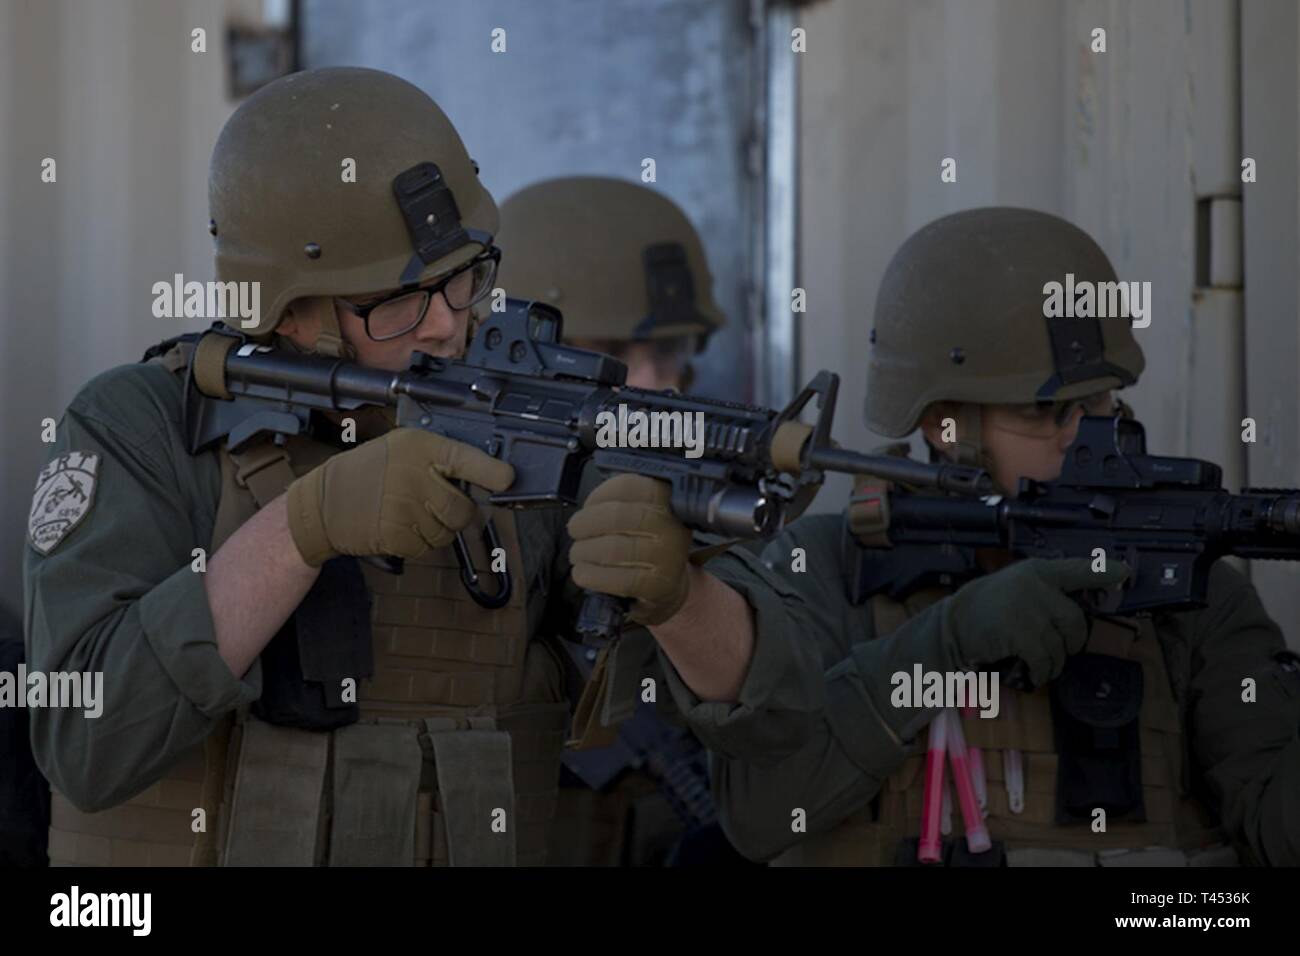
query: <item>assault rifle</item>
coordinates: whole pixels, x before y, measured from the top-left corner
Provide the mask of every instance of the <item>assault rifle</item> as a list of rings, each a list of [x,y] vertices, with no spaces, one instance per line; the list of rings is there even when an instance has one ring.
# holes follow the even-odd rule
[[[1211,566],[1221,557],[1231,555],[1249,559],[1300,560],[1300,489],[1247,488],[1234,495],[1223,489],[1220,467],[1199,459],[1148,455],[1144,427],[1136,420],[1119,417],[1084,417],[1057,480],[1042,482],[1022,478],[1015,498],[986,494],[978,499],[917,494],[903,489],[866,491],[864,498],[883,536],[882,546],[856,547],[849,592],[858,603],[875,592],[899,597],[921,585],[958,583],[978,575],[977,549],[1007,549],[1022,557],[1096,557],[1094,549],[1103,548],[1107,560],[1124,560],[1134,572],[1121,590],[1090,592],[1083,601],[1092,612],[1118,615],[1204,606]]]
[[[463,361],[416,354],[408,372],[368,369],[347,361],[270,349],[228,331],[207,333],[198,341],[186,388],[186,418],[191,454],[224,440],[233,452],[269,436],[279,443],[308,430],[312,411],[348,412],[367,406],[396,406],[397,425],[421,428],[478,448],[514,466],[515,484],[488,499],[494,505],[516,508],[577,504],[583,469],[589,462],[606,474],[624,472],[650,475],[670,482],[672,512],[688,527],[736,538],[770,537],[811,500],[827,471],[878,475],[885,479],[966,494],[992,490],[991,478],[981,470],[951,465],[928,465],[887,456],[869,456],[833,447],[830,436],[839,377],[823,370],[782,410],[625,387],[626,366],[609,356],[559,344],[563,318],[556,309],[540,303],[510,299],[479,328]],[[699,457],[687,458],[679,447],[600,447],[600,425],[623,406],[631,413],[703,416],[703,442]],[[580,632],[595,642],[618,635],[627,602],[606,595],[588,595],[577,624]],[[496,594],[483,594],[462,537],[455,544],[466,590],[483,606],[500,607],[509,599],[510,574],[499,574]],[[818,417],[811,429],[796,419],[815,397]],[[494,529],[488,526],[489,548],[496,546]]]

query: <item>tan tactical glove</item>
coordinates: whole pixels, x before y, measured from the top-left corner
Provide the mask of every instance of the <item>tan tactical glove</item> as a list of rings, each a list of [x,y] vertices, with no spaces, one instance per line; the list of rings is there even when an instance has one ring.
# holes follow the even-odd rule
[[[337,555],[416,557],[431,548],[444,546],[474,519],[477,505],[451,483],[460,479],[493,491],[505,491],[515,480],[512,466],[466,444],[413,428],[398,428],[332,458],[291,484],[287,492],[288,522],[295,545],[306,563],[314,567]]]
[[[671,618],[685,602],[689,593],[688,559],[692,533],[673,516],[669,506],[671,488],[666,482],[640,475],[622,474],[601,483],[567,524],[573,543],[570,553],[573,581],[583,589],[634,599],[628,618],[635,623],[654,625]]]

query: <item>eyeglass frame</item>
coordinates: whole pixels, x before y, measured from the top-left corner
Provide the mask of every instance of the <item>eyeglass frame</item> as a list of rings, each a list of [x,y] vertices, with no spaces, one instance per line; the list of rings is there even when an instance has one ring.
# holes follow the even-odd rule
[[[448,307],[454,309],[446,298],[445,289],[448,284],[462,274],[484,261],[492,261],[494,279],[499,266],[502,249],[493,245],[430,286],[404,288],[367,305],[362,306],[342,297],[335,297],[363,322],[367,337],[376,342],[389,341],[402,337],[417,328],[424,320],[435,295],[442,293]],[[427,297],[416,320],[409,326],[393,334],[377,337],[370,332],[369,321],[372,312],[385,304],[416,293],[427,293]],[[490,282],[479,295],[461,308],[467,309],[483,299],[491,290]]]

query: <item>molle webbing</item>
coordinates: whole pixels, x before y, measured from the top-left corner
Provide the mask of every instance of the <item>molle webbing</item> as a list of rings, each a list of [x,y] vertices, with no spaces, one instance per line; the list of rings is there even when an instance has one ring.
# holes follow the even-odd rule
[[[392,575],[367,564],[363,569],[374,603],[372,614],[375,654],[375,675],[359,696],[364,716],[423,716],[432,708],[474,708],[506,706],[519,700],[528,641],[525,587],[516,586],[506,607],[489,611],[475,603],[462,584],[454,552],[447,546],[406,562],[403,575]],[[523,563],[515,520],[508,511],[492,511],[509,568],[521,579]],[[465,539],[476,569],[489,590],[492,586],[491,560],[482,541],[483,515],[465,531]]]
[[[535,651],[542,662],[546,655],[528,642],[526,588],[517,586],[507,606],[492,612],[476,604],[464,589],[454,552],[447,546],[406,561],[403,575],[391,575],[369,564],[362,567],[372,597],[375,673],[357,689],[363,722],[343,730],[374,737],[365,727],[403,727],[402,744],[391,740],[387,750],[411,755],[416,742],[424,747],[419,786],[413,796],[411,837],[386,844],[377,836],[365,841],[330,839],[325,859],[334,866],[400,854],[388,862],[442,865],[461,863],[538,865],[545,862],[546,827],[553,814],[567,706],[563,702],[535,701],[542,691],[525,683],[525,660]],[[481,531],[488,514],[494,519],[509,568],[522,579],[523,557],[514,514],[485,507],[464,534],[472,562],[489,589],[494,578]],[[350,794],[354,810],[336,805],[332,812],[364,816],[368,799],[396,810],[410,803],[409,778],[397,773],[393,785],[371,794],[363,788],[340,789],[337,741],[331,794],[334,802]],[[229,456],[236,462],[235,476],[279,473],[281,488],[287,484],[277,448],[258,446],[258,458],[246,465],[247,453]],[[286,450],[298,475],[326,457],[317,444],[293,439]],[[506,834],[492,832],[490,813],[470,806],[478,796],[505,810]],[[428,717],[445,722],[437,737],[404,729]],[[250,479],[247,486],[259,500],[280,493],[273,484],[257,490]],[[410,766],[388,754],[385,765]],[[355,759],[364,763],[368,754],[358,749]],[[448,719],[462,730],[446,730]],[[453,782],[445,795],[439,784]],[[513,782],[512,795],[500,788]],[[336,819],[331,832],[343,833]]]
[[[243,740],[222,826],[226,842],[225,865],[329,866],[540,865],[546,862],[546,832],[555,810],[555,783],[565,715],[564,704],[523,708],[498,727],[491,717],[431,718],[421,723],[402,721],[363,722],[320,734],[277,727],[252,719],[241,725]]]
[[[1057,759],[1049,687],[1028,694],[1000,686],[1000,713],[996,718],[962,717],[967,746],[982,748],[988,795],[987,825],[991,838],[1004,842],[1011,865],[1182,865],[1203,860],[1221,865],[1232,861],[1232,851],[1223,852],[1224,837],[1202,805],[1182,791],[1184,749],[1179,716],[1157,634],[1149,621],[1133,622],[1094,620],[1086,651],[1137,661],[1142,668],[1145,691],[1138,720],[1145,822],[1108,819],[1105,832],[1093,832],[1091,826],[1056,824]],[[920,832],[928,732],[915,741],[907,758],[885,781],[872,805],[864,806],[830,832],[808,838],[779,857],[776,865],[893,865],[901,841]],[[883,637],[944,594],[939,588],[913,594],[904,604],[878,594],[870,600],[876,638]],[[1005,783],[1003,753],[1011,748],[1022,751],[1025,787],[1023,812],[1011,813]],[[951,837],[960,840],[964,831],[954,792]],[[1007,695],[1015,695],[1014,707],[1008,707]],[[945,774],[945,786],[952,787],[950,772]]]
[[[411,865],[414,861],[418,796],[424,757],[418,735],[403,726],[360,723],[333,730],[333,799],[329,861],[331,866],[360,866]]]
[[[429,717],[456,720],[465,733],[443,733],[426,752],[421,786],[415,795],[411,856],[417,864],[446,865],[455,861],[485,864],[512,862],[531,866],[545,862],[545,829],[554,811],[559,759],[567,708],[562,702],[529,703],[520,699],[540,693],[534,687],[525,692],[525,658],[534,650],[527,638],[526,588],[517,587],[506,607],[493,611],[482,608],[465,591],[453,550],[446,546],[405,562],[403,575],[391,575],[371,565],[362,566],[372,598],[375,674],[357,690],[364,727],[376,721],[419,721]],[[492,795],[492,807],[506,810],[506,834],[493,833],[489,814],[467,810],[476,794],[489,799],[483,780],[513,781],[513,801]],[[494,518],[509,568],[522,578],[523,557],[513,513],[483,507],[482,511]],[[482,513],[464,533],[472,561],[484,582],[492,582],[491,561],[481,533],[485,518]],[[327,858],[331,864],[359,858],[374,859],[381,850],[358,848],[344,856],[332,840]],[[439,781],[469,781],[479,765],[480,786],[466,790],[458,783],[445,795],[438,790]],[[298,474],[303,456],[293,440],[287,448]],[[374,798],[395,805],[401,801],[387,792]],[[484,731],[481,723],[494,717],[498,731]],[[274,469],[275,450],[265,453]]]
[[[244,723],[226,825],[226,842],[222,863],[229,866],[311,866],[318,862],[319,835],[326,821],[323,798],[331,735],[277,727],[251,718]]]
[[[516,864],[516,846],[508,828],[518,825],[511,761],[511,741],[508,734],[493,729],[491,723],[466,730],[447,720],[428,720],[427,725],[438,776],[438,792],[434,826],[445,833],[449,865],[488,865],[511,866]]]
[[[123,804],[98,813],[83,813],[56,791],[52,793],[48,854],[52,866],[184,866],[188,864],[195,835],[192,829],[194,809],[200,806],[204,767],[202,748],[197,748],[176,765],[166,776]]]

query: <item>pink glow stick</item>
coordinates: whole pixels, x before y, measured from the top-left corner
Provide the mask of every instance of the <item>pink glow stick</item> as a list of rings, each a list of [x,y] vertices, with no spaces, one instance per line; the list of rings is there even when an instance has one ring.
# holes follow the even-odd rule
[[[946,742],[949,758],[952,764],[954,781],[957,791],[958,802],[961,809],[968,847],[971,853],[981,853],[991,848],[991,841],[976,799],[971,779],[967,753],[959,715],[956,710],[947,710],[944,715],[947,721],[947,738]]]
[[[945,784],[942,789],[941,818],[941,833],[945,836],[951,835],[952,829],[952,809],[951,788]]]
[[[945,712],[941,712],[929,725],[923,800],[921,832],[918,844],[918,860],[922,863],[939,863],[942,857],[942,841],[940,831],[942,793],[944,789],[944,774],[947,733],[947,723],[944,717]]]
[[[988,800],[987,789],[987,781],[982,751],[979,747],[967,746],[967,752],[975,793],[982,816],[987,817]],[[961,712],[965,716],[975,716],[977,712],[976,707],[964,707]]]
[[[968,747],[967,752],[974,792],[981,817],[986,817],[988,804],[987,785],[982,752],[981,748],[973,747]]]

